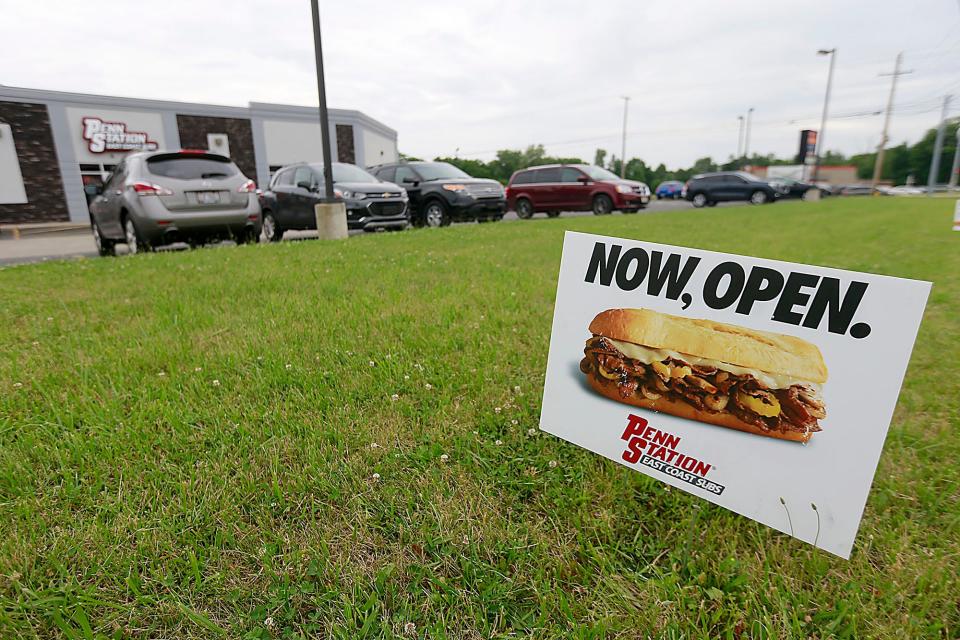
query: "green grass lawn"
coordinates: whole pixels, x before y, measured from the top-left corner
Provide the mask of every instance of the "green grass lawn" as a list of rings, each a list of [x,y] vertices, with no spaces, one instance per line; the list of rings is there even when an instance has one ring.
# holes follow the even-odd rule
[[[313,241],[29,265],[0,270],[0,626],[0,638],[559,638],[826,638],[831,637],[956,638],[960,633],[960,419],[960,234],[950,231],[953,206],[944,200],[862,198],[598,218],[537,220],[358,237],[342,243]],[[931,297],[852,558],[841,560],[536,430],[564,228],[935,281]]]

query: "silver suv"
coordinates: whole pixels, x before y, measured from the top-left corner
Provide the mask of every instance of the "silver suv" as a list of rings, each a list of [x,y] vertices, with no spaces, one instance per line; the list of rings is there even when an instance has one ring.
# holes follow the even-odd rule
[[[220,239],[233,239],[239,244],[256,240],[260,233],[261,219],[255,181],[247,178],[229,158],[204,151],[181,150],[172,152],[159,151],[130,154],[119,164],[103,185],[87,185],[92,232],[100,255],[113,255],[115,244],[126,243],[130,253],[148,251],[155,247],[176,242],[187,242],[193,245]]]

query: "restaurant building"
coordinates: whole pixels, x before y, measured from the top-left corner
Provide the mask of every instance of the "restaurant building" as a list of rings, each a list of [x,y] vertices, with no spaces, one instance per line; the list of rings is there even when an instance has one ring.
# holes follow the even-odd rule
[[[101,181],[126,154],[132,151],[163,149],[206,149],[231,157],[245,175],[256,180],[258,186],[266,186],[274,170],[288,163],[322,160],[320,119],[317,108],[252,102],[246,107],[236,107],[92,95],[0,86],[0,223],[88,222],[89,218],[83,185]],[[329,109],[331,158],[363,167],[397,160],[397,131],[357,110]]]

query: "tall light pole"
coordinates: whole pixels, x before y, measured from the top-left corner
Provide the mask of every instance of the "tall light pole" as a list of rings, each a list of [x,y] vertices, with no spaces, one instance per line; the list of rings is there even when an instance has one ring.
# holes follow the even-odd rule
[[[902,56],[902,52],[897,55],[894,71],[889,74],[879,74],[882,76],[892,76],[892,80],[890,92],[886,109],[882,135],[878,147],[873,176],[871,182],[871,186],[875,189],[878,182],[881,176],[884,156],[885,147],[888,141],[888,135],[890,119],[894,101],[897,80],[900,75],[912,73],[912,71],[901,71]]]
[[[324,169],[325,197],[326,202],[334,202],[334,196],[332,172],[332,163],[330,149],[330,138],[323,61],[318,0],[312,0],[311,3],[315,50],[316,71],[319,97],[319,112],[322,142],[322,153]]]
[[[739,127],[738,141],[737,152],[736,157],[738,162],[742,157],[742,153],[744,138],[744,115],[738,115]]]
[[[946,122],[949,111],[949,107],[952,95],[944,96],[941,118],[938,127],[928,180],[927,196],[932,196],[939,172],[940,160],[942,153]]]
[[[625,151],[626,141],[627,121],[628,111],[628,105],[630,98],[629,96],[622,96],[624,103],[623,123],[622,134],[621,170],[620,175],[621,179],[625,177],[626,163]]]
[[[816,53],[819,55],[830,55],[830,60],[826,90],[823,109],[820,129],[817,135],[817,143],[815,149],[815,161],[812,182],[815,183],[819,180],[819,172],[821,156],[825,150],[824,145],[824,138],[830,97],[837,49],[821,49]]]
[[[749,148],[751,131],[752,119],[752,114],[754,111],[754,107],[750,107],[748,111],[746,123],[746,129],[744,145],[744,150],[743,155],[746,160],[749,161]]]
[[[952,189],[956,187],[958,182],[958,172],[960,172],[960,127],[957,128],[956,135],[957,139],[954,157],[948,184],[948,188]]]

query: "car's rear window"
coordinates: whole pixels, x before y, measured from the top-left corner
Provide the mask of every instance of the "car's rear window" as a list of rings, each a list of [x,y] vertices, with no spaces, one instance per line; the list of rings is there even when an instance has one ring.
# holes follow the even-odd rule
[[[533,172],[529,171],[521,171],[516,174],[513,179],[512,184],[527,184],[532,182]]]
[[[228,178],[239,174],[239,170],[233,162],[225,157],[213,155],[195,155],[172,154],[151,157],[147,161],[147,167],[151,174],[163,177],[186,180],[197,179],[205,179],[212,180]]]

